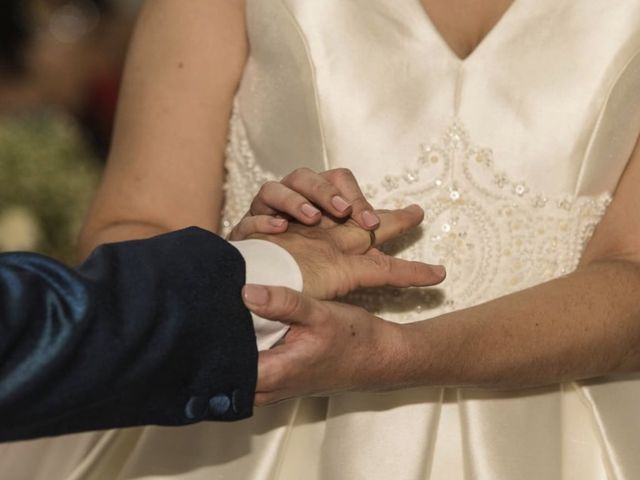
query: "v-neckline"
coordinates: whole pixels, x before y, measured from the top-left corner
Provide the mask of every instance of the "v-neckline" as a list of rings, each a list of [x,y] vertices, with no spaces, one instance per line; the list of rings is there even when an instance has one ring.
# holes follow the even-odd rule
[[[409,0],[414,1],[423,18],[423,22],[429,31],[441,45],[442,47],[453,60],[460,64],[464,64],[468,63],[480,53],[499,33],[510,20],[522,0],[514,0],[471,52],[467,56],[463,57],[458,55],[436,25],[421,0]]]

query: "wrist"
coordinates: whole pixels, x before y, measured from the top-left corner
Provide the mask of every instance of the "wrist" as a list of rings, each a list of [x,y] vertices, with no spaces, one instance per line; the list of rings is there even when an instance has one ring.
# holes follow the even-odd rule
[[[452,387],[473,385],[468,376],[468,370],[475,368],[473,362],[469,364],[469,341],[473,342],[474,336],[465,335],[455,318],[454,314],[447,314],[426,320],[400,325],[404,345],[405,377],[405,386],[443,386]]]
[[[375,322],[377,333],[376,350],[371,357],[377,358],[377,362],[371,362],[371,358],[367,359],[373,368],[369,374],[372,379],[371,389],[383,391],[406,387],[414,385],[412,376],[413,372],[411,366],[413,362],[412,355],[413,351],[411,337],[405,325],[394,323],[376,317]]]
[[[431,338],[424,333],[425,322],[402,324],[387,322],[387,334],[390,343],[389,350],[391,358],[389,361],[388,370],[393,377],[390,386],[396,388],[409,388],[418,386],[437,385],[437,375],[433,368],[436,364]]]

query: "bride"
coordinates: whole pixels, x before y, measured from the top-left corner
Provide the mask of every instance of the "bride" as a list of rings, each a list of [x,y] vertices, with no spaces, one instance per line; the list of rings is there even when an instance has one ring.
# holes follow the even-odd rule
[[[427,259],[445,264],[449,275],[441,289],[366,292],[349,299],[402,326],[405,354],[388,385],[363,382],[353,386],[357,393],[287,401],[259,409],[251,420],[233,425],[202,424],[178,430],[152,427],[11,446],[17,460],[42,451],[50,461],[63,454],[67,464],[63,479],[213,478],[244,479],[580,479],[640,479],[640,413],[640,304],[640,149],[633,150],[640,130],[640,4],[635,0],[513,0],[321,0],[153,0],[144,9],[130,54],[113,150],[106,175],[83,236],[85,250],[103,242],[150,235],[195,224],[215,231],[220,223],[226,231],[244,215],[259,187],[299,167],[320,170],[349,167],[377,209],[418,202],[427,212],[421,233],[386,247],[406,258]],[[389,393],[368,393],[373,387],[412,386]]]

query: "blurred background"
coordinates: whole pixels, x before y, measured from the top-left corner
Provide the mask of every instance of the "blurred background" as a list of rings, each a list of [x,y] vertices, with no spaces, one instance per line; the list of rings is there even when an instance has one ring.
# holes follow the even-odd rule
[[[68,263],[74,263],[77,235],[98,180],[108,151],[120,80],[127,45],[141,0],[0,0],[0,251],[35,251],[47,254]]]

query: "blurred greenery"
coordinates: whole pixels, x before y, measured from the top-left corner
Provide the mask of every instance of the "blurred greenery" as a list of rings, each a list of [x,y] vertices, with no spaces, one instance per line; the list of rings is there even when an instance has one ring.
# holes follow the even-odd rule
[[[16,221],[0,223],[0,244],[13,245],[11,235],[18,235],[17,223],[31,220],[32,224],[36,223],[38,232],[28,249],[40,252],[70,263],[74,261],[77,236],[99,177],[100,167],[73,120],[65,115],[51,111],[42,111],[14,115],[0,115],[0,218],[9,216],[7,212],[12,212],[11,217]]]

